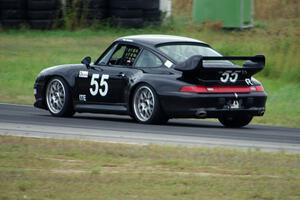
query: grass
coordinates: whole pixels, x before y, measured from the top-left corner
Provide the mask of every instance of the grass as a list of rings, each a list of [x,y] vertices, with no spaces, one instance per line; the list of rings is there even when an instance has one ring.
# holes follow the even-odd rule
[[[222,149],[191,148],[159,146],[151,145],[145,146],[101,143],[93,142],[40,139],[0,136],[0,199],[142,199],[256,199],[299,199],[300,175],[300,154],[276,153],[268,153],[257,151],[242,151]]]
[[[300,101],[300,85],[298,84],[280,81],[265,79],[260,79],[263,83],[266,90],[268,94],[268,98],[266,107],[267,111],[263,117],[254,118],[254,123],[263,124],[277,125],[293,127],[300,127],[300,110],[297,105],[299,105]]]

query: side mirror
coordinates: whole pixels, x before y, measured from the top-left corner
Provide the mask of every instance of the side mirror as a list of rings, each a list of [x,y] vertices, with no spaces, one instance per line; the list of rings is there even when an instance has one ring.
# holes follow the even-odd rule
[[[81,62],[82,64],[86,65],[87,68],[89,68],[91,63],[91,57],[87,56],[88,57],[84,57]]]

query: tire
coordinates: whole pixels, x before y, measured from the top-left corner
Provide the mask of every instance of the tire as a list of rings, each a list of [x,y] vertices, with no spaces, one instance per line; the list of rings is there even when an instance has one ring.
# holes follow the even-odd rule
[[[26,0],[0,0],[0,7],[2,10],[11,9],[20,9],[25,10],[26,6]]]
[[[44,11],[28,11],[28,18],[32,20],[42,20],[57,19],[61,17],[62,15],[62,11],[60,10],[52,10],[46,11],[42,10]]]
[[[54,25],[55,20],[54,22],[54,20],[30,20],[29,22],[30,28],[35,29],[42,29],[40,30],[52,29]]]
[[[39,11],[44,10],[49,10],[60,9],[61,7],[60,2],[57,0],[28,0],[28,5],[27,3],[28,9],[29,10],[35,10]]]
[[[141,9],[111,9],[110,13],[111,17],[122,18],[142,18],[143,16],[143,10]]]
[[[107,8],[108,4],[108,1],[104,0],[88,0],[87,3],[88,1],[87,5],[88,3],[88,8],[95,9]]]
[[[161,108],[160,103],[158,97],[156,93],[152,87],[146,84],[140,84],[135,90],[131,100],[132,115],[135,120],[141,123],[150,124],[158,124],[165,123],[169,120],[168,119],[164,114]]]
[[[143,4],[141,0],[109,0],[109,5],[110,9],[141,9]]]
[[[144,1],[143,4],[143,9],[154,9],[158,10],[159,8],[159,0],[149,0],[151,1],[147,0],[149,1]]]
[[[23,20],[12,20],[8,19],[10,20],[1,20],[2,27],[5,28],[19,28],[25,24],[25,21]]]
[[[22,20],[26,18],[25,12],[23,10],[19,10],[20,9],[16,10],[1,10],[1,16],[0,18],[4,20]]]
[[[85,9],[87,10],[82,10],[82,15],[83,15],[85,19],[90,20],[99,20],[103,19],[107,17],[107,11],[104,9]]]
[[[253,117],[254,116],[244,115],[237,115],[235,116],[228,116],[220,117],[219,119],[220,123],[224,125],[225,127],[232,128],[238,128],[243,127],[247,125],[252,121]]]
[[[69,87],[65,80],[59,77],[55,77],[51,79],[47,85],[45,95],[47,108],[51,114],[52,115],[56,117],[70,117],[74,115],[73,105]],[[60,97],[56,96],[60,94]]]
[[[68,0],[66,5],[66,9],[67,13],[69,13],[73,16],[73,21],[76,23],[80,24],[84,23],[86,25],[91,25],[98,22],[99,21],[108,17],[107,1],[103,0],[72,0],[74,1]]]
[[[143,15],[146,27],[147,25],[151,25],[150,26],[154,25],[156,26],[161,25],[162,19],[161,11],[157,10],[144,10],[144,15]]]
[[[70,1],[72,0],[67,0],[66,3],[66,7],[80,8],[99,9],[107,9],[108,5],[108,2],[105,0],[76,0]]]
[[[143,15],[145,21],[161,21],[161,11],[159,10],[144,10]]]
[[[112,20],[113,24],[120,27],[135,28],[139,28],[143,27],[144,23],[144,22],[143,18],[113,18]]]

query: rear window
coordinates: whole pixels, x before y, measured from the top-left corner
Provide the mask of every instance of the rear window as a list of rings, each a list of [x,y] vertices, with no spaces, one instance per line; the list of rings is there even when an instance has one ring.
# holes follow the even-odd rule
[[[184,62],[185,61],[191,57],[196,55],[207,56],[221,57],[222,55],[213,49],[209,47],[196,44],[168,44],[164,45],[161,45],[156,48],[174,60],[178,63]],[[227,61],[204,61],[208,66],[212,64],[215,65],[233,65],[231,62]]]

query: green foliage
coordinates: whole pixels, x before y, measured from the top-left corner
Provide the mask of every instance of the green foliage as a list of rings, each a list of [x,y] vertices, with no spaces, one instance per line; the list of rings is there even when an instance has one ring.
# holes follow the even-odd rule
[[[267,153],[256,150],[235,150],[216,148],[190,148],[149,145],[145,146],[62,140],[38,139],[0,136],[0,199],[142,199],[238,199],[295,199],[299,196],[300,160],[299,154],[290,154],[282,152],[272,153]]]

